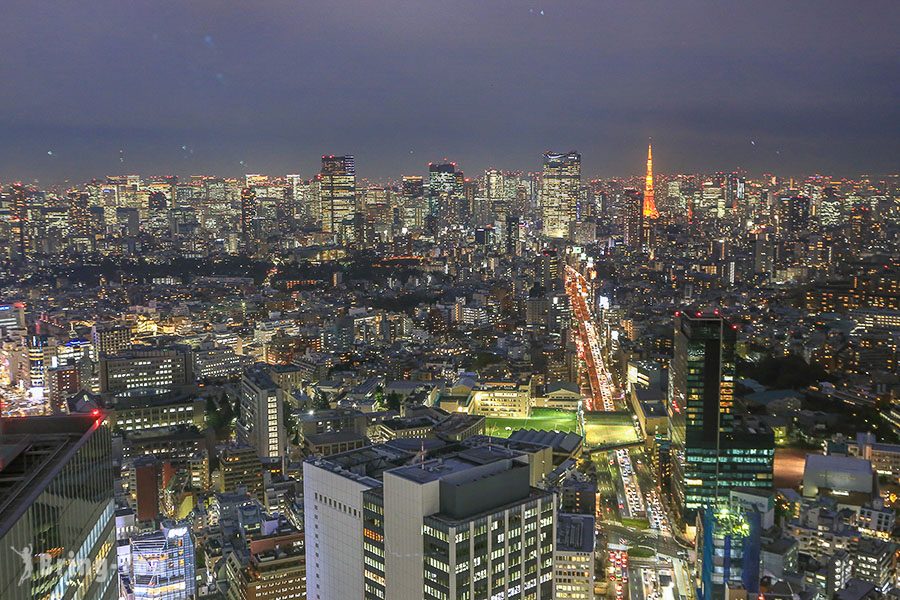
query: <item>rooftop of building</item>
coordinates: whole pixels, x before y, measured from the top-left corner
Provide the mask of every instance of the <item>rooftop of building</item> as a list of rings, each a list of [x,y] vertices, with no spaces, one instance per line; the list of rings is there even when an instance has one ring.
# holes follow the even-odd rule
[[[449,478],[453,476],[459,476],[476,467],[510,460],[519,456],[519,453],[500,446],[481,446],[466,449],[448,456],[423,461],[419,463],[392,469],[390,473],[422,484],[437,480]]]
[[[595,530],[595,519],[593,515],[559,513],[557,517],[557,533],[556,538],[558,551],[589,553],[594,551],[596,537]]]
[[[102,425],[105,417],[101,415],[77,415],[6,418],[0,420],[0,537],[5,535],[76,453]]]
[[[384,444],[378,444],[325,457],[309,457],[306,462],[317,467],[349,478],[374,487],[380,485],[382,475],[386,470],[405,465],[416,453],[403,450]]]
[[[271,376],[269,369],[270,365],[263,363],[256,363],[244,370],[244,378],[259,388],[264,389],[272,389],[277,387]]]
[[[581,435],[569,432],[550,431],[526,429],[520,429],[515,431],[511,434],[509,440],[518,441],[552,447],[555,452],[574,453],[583,442]]]
[[[355,431],[351,430],[340,430],[342,431],[329,432],[318,434],[307,434],[302,437],[309,445],[316,446],[341,443],[354,441],[365,440],[366,436]]]
[[[176,388],[137,388],[121,392],[108,396],[108,406],[116,410],[140,409],[153,407],[194,402],[199,399],[199,387],[192,385],[187,385]]]

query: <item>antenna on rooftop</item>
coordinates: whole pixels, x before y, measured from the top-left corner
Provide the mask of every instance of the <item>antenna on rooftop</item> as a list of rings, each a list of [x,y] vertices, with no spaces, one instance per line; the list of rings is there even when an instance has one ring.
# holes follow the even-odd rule
[[[420,454],[420,461],[421,469],[424,470],[425,454],[425,449],[424,438],[421,439]]]

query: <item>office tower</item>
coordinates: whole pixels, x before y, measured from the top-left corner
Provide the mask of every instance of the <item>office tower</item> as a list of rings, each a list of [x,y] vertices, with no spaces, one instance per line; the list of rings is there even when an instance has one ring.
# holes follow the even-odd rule
[[[552,598],[555,537],[555,495],[531,486],[529,457],[519,452],[469,439],[462,450],[434,459],[379,444],[326,458],[308,459],[304,464],[304,496],[306,500],[307,594],[311,600],[350,598],[397,600],[412,598],[490,598],[529,597],[539,600]]]
[[[508,199],[505,186],[503,173],[497,169],[489,169],[485,171],[484,182],[485,194],[487,202],[487,206],[490,213],[489,217],[492,221],[502,215],[506,215],[508,211]]]
[[[85,237],[90,235],[91,231],[89,205],[89,197],[87,193],[71,192],[68,195],[69,207],[68,214],[70,231],[73,236],[80,237]],[[114,206],[110,212],[114,215],[115,208]]]
[[[810,220],[811,205],[809,197],[798,195],[783,195],[778,198],[777,214],[776,214],[779,234],[782,238],[788,236],[793,236],[808,229]]]
[[[239,437],[253,447],[260,458],[278,458],[284,456],[286,448],[286,425],[283,421],[283,392],[272,379],[265,365],[260,362],[245,370],[241,380],[240,399],[241,408],[237,426]]]
[[[21,260],[25,260],[29,253],[30,245],[30,229],[28,205],[28,191],[21,183],[17,183],[12,186],[11,191],[12,199],[9,219],[11,226],[11,238],[13,250],[16,257]]]
[[[422,176],[402,176],[401,199],[401,221],[404,227],[409,231],[420,231],[424,228],[426,212],[424,182]]]
[[[526,301],[525,320],[527,329],[531,331],[539,331],[546,332],[549,325],[549,318],[550,302],[543,287],[539,284],[535,284],[530,291]]]
[[[581,155],[573,151],[566,153],[560,153],[548,152],[544,154],[543,173],[541,188],[541,200],[544,236],[552,238],[568,238],[570,224],[575,221],[581,180]]]
[[[168,600],[191,600],[196,597],[196,585],[194,544],[189,524],[164,521],[161,525],[161,530],[136,536],[130,540],[131,551],[130,572],[123,574],[121,578],[123,597],[132,598],[136,600],[153,599]]]
[[[554,599],[563,600],[592,600],[594,596],[594,573],[596,533],[594,516],[586,514],[559,514],[557,518],[556,547],[554,554]]]
[[[448,163],[429,163],[429,176],[427,194],[427,216],[433,220],[440,218],[451,218],[455,221],[458,217],[457,210],[464,197],[463,191],[464,179],[463,172],[457,170],[455,161]]]
[[[183,347],[182,349],[134,349],[110,355],[100,355],[99,360],[99,383],[101,392],[120,392],[128,390],[155,388],[173,388],[193,382],[192,363],[189,350]]]
[[[816,214],[821,226],[826,228],[837,227],[843,222],[843,209],[841,201],[833,187],[826,187],[823,191]]]
[[[656,220],[659,216],[655,201],[655,197],[652,166],[652,143],[648,147],[648,152],[645,181],[645,186],[643,199],[642,214],[646,220]]]
[[[306,577],[305,568],[305,553],[302,533],[292,530],[285,532],[279,531],[270,535],[254,536],[247,553],[232,552],[226,560],[225,575],[228,585],[226,600],[289,600],[305,598]]]
[[[626,188],[623,192],[623,202],[620,213],[622,224],[624,246],[633,249],[641,249],[644,218],[642,210],[643,202],[643,198],[638,190],[631,188]]]
[[[734,487],[770,487],[772,483],[772,469],[774,453],[774,436],[770,430],[749,431],[735,425],[733,406],[735,366],[736,327],[717,314],[679,312],[675,316],[674,352],[670,373],[669,406],[672,471],[673,506],[680,515],[684,526],[692,526],[699,509],[713,507]]]
[[[256,193],[254,189],[250,188],[243,188],[240,195],[241,205],[240,230],[242,234],[249,235],[253,233],[253,229],[256,212]]]
[[[355,197],[356,187],[355,164],[353,155],[341,156],[323,155],[321,169],[319,177],[319,189],[322,220],[322,230],[327,233],[340,234],[344,222],[355,215],[356,203]]]
[[[144,455],[135,457],[128,474],[128,484],[131,500],[131,507],[135,514],[137,521],[147,523],[158,517],[160,513],[160,493],[163,465],[155,455]]]
[[[551,248],[542,251],[535,259],[535,280],[547,291],[557,290],[562,287],[563,261],[558,251]]]
[[[28,600],[53,597],[65,600],[80,598],[112,599],[117,597],[115,551],[114,491],[109,428],[102,414],[2,419],[0,423],[0,451],[3,455],[0,490],[0,598],[7,600]],[[73,561],[71,570],[64,568],[67,558]]]
[[[78,366],[73,362],[72,363],[48,368],[45,373],[45,386],[47,390],[50,406],[54,413],[61,412],[68,412],[65,408],[67,399],[76,393],[81,389],[80,370]]]
[[[92,359],[98,362],[100,355],[114,355],[126,350],[131,347],[131,330],[129,326],[121,325],[117,325],[113,323],[99,323],[92,326],[91,338],[93,353]]]
[[[149,194],[148,201],[148,210],[150,215],[150,219],[154,221],[164,221],[168,207],[168,200],[165,193],[161,191],[154,191]]]
[[[45,387],[44,375],[45,373],[45,347],[48,343],[48,339],[46,335],[32,335],[28,337],[27,350],[29,365],[29,379],[31,388],[41,388]]]
[[[478,197],[479,187],[478,182],[467,178],[463,183],[462,193],[463,195],[462,205],[466,208],[466,212],[469,218],[469,224],[481,224],[487,220],[481,217],[487,212],[480,204]]]
[[[770,234],[766,231],[757,231],[752,233],[753,247],[754,273],[769,276],[774,273],[774,249]]]
[[[240,489],[261,500],[264,487],[263,483],[262,464],[254,447],[244,444],[229,444],[217,448],[219,467],[213,482],[215,489],[221,492],[233,492]]]
[[[733,212],[737,212],[744,203],[745,197],[745,178],[736,173],[730,173],[726,179],[725,196],[726,204]]]

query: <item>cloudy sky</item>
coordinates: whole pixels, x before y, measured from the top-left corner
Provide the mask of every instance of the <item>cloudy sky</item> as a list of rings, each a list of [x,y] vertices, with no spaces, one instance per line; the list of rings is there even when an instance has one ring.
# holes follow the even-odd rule
[[[900,1],[884,1],[576,0],[330,1],[296,0],[61,0],[57,2],[3,0],[0,64],[0,179],[82,180],[114,173],[315,173],[321,153],[355,153],[359,174],[378,180],[424,171],[427,161],[449,157],[473,175],[487,167],[535,170],[545,149],[582,151],[586,177],[640,173],[648,137],[653,137],[658,171],[709,171],[742,167],[752,172],[851,174],[897,172],[900,160]]]

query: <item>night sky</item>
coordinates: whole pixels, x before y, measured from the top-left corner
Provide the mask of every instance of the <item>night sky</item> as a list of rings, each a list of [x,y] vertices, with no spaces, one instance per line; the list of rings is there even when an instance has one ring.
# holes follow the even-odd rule
[[[62,1],[2,0],[0,51],[0,180],[80,181],[112,173],[207,173],[234,176],[249,172],[314,174],[321,153],[355,153],[359,174],[376,180],[423,172],[428,161],[449,157],[474,176],[487,167],[536,170],[546,148],[582,151],[585,177],[641,173],[649,135],[654,138],[654,158],[658,172],[711,171],[739,167],[788,175],[815,171],[839,175],[897,172],[900,163],[900,1],[714,1],[432,1],[106,0]]]

